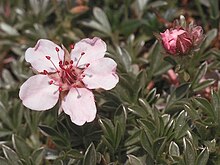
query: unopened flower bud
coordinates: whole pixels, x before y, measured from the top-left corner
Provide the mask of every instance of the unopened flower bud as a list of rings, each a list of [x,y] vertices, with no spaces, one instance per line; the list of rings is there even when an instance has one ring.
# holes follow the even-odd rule
[[[180,23],[177,19],[173,28],[169,29],[167,29],[164,33],[160,33],[160,38],[162,42],[162,44],[167,53],[168,53],[175,56],[176,55],[185,55],[191,53],[191,51],[196,50],[203,39],[203,30],[201,26],[196,26],[192,23],[188,25],[186,23],[185,18],[184,16],[180,16]]]
[[[203,38],[203,30],[201,26],[196,26],[192,28],[191,34],[194,46],[196,46],[200,44]]]
[[[192,46],[192,42],[188,32],[186,30],[180,29],[167,29],[164,33],[160,33],[162,41],[163,46],[167,53],[172,54],[170,55],[185,54],[190,50]]]

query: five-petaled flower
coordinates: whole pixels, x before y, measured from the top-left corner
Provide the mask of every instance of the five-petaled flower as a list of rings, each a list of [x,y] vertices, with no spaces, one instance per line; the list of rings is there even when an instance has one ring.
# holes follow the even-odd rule
[[[109,90],[115,87],[119,80],[118,76],[116,73],[116,62],[110,58],[104,57],[106,50],[106,43],[99,38],[95,37],[92,39],[86,38],[71,46],[71,52],[69,53],[62,45],[62,48],[51,41],[44,39],[40,39],[37,43],[34,48],[28,48],[25,53],[25,60],[31,64],[32,68],[38,72],[39,74],[30,77],[20,88],[19,96],[25,106],[33,110],[41,111],[49,109],[56,105],[56,104],[60,98],[60,107],[66,114],[70,116],[72,122],[78,125],[82,125],[86,122],[92,122],[95,118],[97,109],[95,103],[94,96],[91,90],[98,88]]]

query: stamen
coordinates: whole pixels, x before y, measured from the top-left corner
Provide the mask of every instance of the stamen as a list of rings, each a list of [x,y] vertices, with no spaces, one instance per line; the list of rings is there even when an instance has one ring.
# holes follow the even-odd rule
[[[53,84],[53,80],[49,81],[49,84],[52,85]]]
[[[74,49],[75,45],[73,44],[71,44],[70,47],[72,49]]]
[[[83,64],[78,66],[78,68],[80,68],[84,69],[90,66],[90,64],[88,62],[87,64]]]
[[[49,56],[44,56],[49,60],[52,58]]]
[[[80,85],[76,84],[78,85],[75,85],[76,88],[80,88]]]
[[[54,49],[58,52],[59,52],[59,48],[57,47]]]
[[[46,76],[48,73],[45,69],[43,72]]]
[[[84,52],[82,52],[80,57],[77,62],[76,67],[78,66],[79,62],[84,54],[86,53]]]
[[[58,58],[61,62],[62,60],[60,58],[59,52],[59,48],[57,46],[55,49],[57,53]]]
[[[49,56],[45,56],[52,64],[57,71],[59,70],[57,68],[51,59],[51,57]]]
[[[63,72],[66,74],[62,76],[64,77],[68,84],[73,84],[71,83],[76,81],[72,78],[72,77],[70,73],[66,72]]]
[[[80,98],[81,96],[78,89],[77,91],[77,89],[82,87],[83,85],[82,79],[86,76],[92,77],[92,75],[88,75],[83,73],[90,64],[89,63],[85,64],[82,64],[82,68],[77,68],[82,57],[83,56],[85,55],[85,52],[81,52],[79,58],[74,58],[74,59],[69,61],[61,60],[59,57],[60,48],[56,47],[55,49],[57,53],[59,59],[58,64],[57,66],[57,63],[53,63],[55,62],[50,55],[46,56],[45,56],[47,60],[49,60],[53,66],[54,70],[52,73],[56,73],[57,72],[60,78],[54,79],[50,79],[48,82],[49,85],[54,85],[58,86],[57,92],[62,92],[71,87],[76,89],[78,96],[77,94],[77,98]],[[46,74],[52,74],[44,70],[43,73]],[[77,65],[72,65],[75,64]]]
[[[66,70],[65,69],[62,64],[59,64],[59,66],[62,70]]]
[[[70,80],[68,78],[66,74],[64,77],[68,84],[71,84]]]
[[[77,98],[78,100],[81,96],[77,88],[75,88],[78,95]]]

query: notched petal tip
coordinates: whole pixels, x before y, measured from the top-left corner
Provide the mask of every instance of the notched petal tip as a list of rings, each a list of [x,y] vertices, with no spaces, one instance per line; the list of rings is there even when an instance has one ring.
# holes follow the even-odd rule
[[[92,46],[96,45],[97,44],[102,44],[102,46],[106,48],[107,47],[106,43],[100,38],[98,37],[94,37],[92,38],[86,38],[81,41],[83,41],[91,45]]]
[[[33,68],[39,72],[41,72],[44,70],[48,70],[46,71],[53,72],[54,70],[54,66],[52,66],[51,61],[50,61],[46,58],[45,58],[46,56],[50,57],[56,67],[59,67],[58,62],[59,64],[59,61],[64,59],[64,51],[61,47],[49,40],[45,39],[39,39],[34,47],[31,47],[26,50],[25,55],[25,60],[30,63]],[[58,50],[60,51],[57,51]]]
[[[77,61],[78,65],[78,66],[87,64],[104,57],[107,49],[107,46],[105,42],[99,38],[97,37],[93,37],[95,38],[86,38],[81,40],[75,44],[74,49],[72,49],[70,55],[71,53],[71,58],[73,61]]]

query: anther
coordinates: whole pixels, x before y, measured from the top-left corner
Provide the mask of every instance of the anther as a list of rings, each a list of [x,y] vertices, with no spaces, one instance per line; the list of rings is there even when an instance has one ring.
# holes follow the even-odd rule
[[[89,63],[85,65],[87,66],[85,67],[89,67],[90,63]]]
[[[62,65],[62,61],[59,61],[59,65]]]
[[[60,67],[60,68],[64,70],[65,70],[65,69],[62,64],[58,66]]]
[[[74,49],[74,46],[76,45],[72,44],[70,46],[71,49]]]
[[[62,87],[59,87],[58,91],[59,89],[59,92],[62,92],[63,88],[62,90]]]
[[[45,56],[51,63],[56,70],[59,75],[59,72],[59,71],[53,61],[52,61],[50,56]],[[61,76],[61,75],[58,76],[62,77]],[[61,66],[63,65],[58,65]],[[61,61],[61,60],[60,59],[60,61]],[[60,63],[60,62],[59,61],[59,63]],[[47,72],[46,71],[46,73],[47,73]]]
[[[78,67],[79,62],[84,54],[86,53],[84,52],[82,52],[81,55],[78,60],[76,64],[76,67]]]
[[[48,73],[45,69],[43,72],[46,76]]]
[[[52,83],[53,85],[53,80],[49,81],[50,86]]]
[[[52,58],[49,56],[44,56],[49,60]]]
[[[59,48],[57,47],[55,48],[57,52],[59,52]]]
[[[73,60],[72,61],[71,59],[70,64],[73,64]]]
[[[67,61],[65,61],[65,65],[68,65],[70,63]]]

